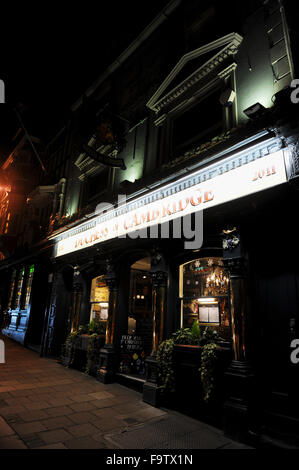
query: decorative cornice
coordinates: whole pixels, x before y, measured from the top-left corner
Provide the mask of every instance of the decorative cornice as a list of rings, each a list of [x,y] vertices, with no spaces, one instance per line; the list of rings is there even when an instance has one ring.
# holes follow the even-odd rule
[[[76,161],[75,160],[75,164],[81,173],[78,177],[80,181],[84,181],[88,176],[96,175],[103,166],[102,164],[89,157],[83,152],[81,152]],[[117,149],[112,149],[110,145],[106,146],[102,145],[101,146],[95,149],[95,150],[104,154],[109,157],[116,157],[118,153]],[[96,139],[94,136],[89,140],[88,145],[92,147],[96,141]]]
[[[157,113],[159,112],[168,105],[176,100],[188,90],[209,74],[220,64],[227,58],[236,54],[243,39],[238,33],[232,33],[219,39],[185,55],[181,59],[156,92],[147,104],[149,108]],[[167,88],[186,64],[192,60],[196,59],[206,53],[222,47],[224,46],[219,52],[201,66],[178,85],[165,95],[163,97],[163,94]]]
[[[224,79],[226,78],[237,68],[237,64],[234,62],[226,68],[217,74],[220,79]]]
[[[162,125],[165,121],[167,117],[167,114],[164,114],[162,115],[157,119],[154,121],[154,123],[157,127]]]

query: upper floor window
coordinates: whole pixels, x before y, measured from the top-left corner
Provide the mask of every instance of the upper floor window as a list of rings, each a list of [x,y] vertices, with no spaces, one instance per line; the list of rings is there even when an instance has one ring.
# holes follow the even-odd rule
[[[173,159],[184,154],[187,150],[191,150],[198,145],[207,142],[224,131],[225,125],[225,117],[223,107],[220,102],[221,88],[218,87],[207,94],[198,102],[190,108],[172,119],[172,127],[171,131],[172,135],[172,150],[171,155]]]
[[[108,187],[109,181],[109,176],[110,168],[108,167],[104,167],[102,171],[93,176],[91,176],[86,180],[85,191],[85,197],[86,203],[88,203],[92,201],[98,195],[105,191]]]

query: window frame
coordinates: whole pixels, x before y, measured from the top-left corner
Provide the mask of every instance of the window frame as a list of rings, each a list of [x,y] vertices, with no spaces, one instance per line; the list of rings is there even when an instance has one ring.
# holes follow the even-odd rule
[[[221,92],[227,88],[235,89],[234,84],[234,80],[231,74],[224,78],[217,77],[205,86],[201,87],[197,93],[189,99],[180,104],[168,113],[166,123],[166,130],[168,145],[168,160],[172,161],[181,156],[196,146],[196,142],[190,144],[190,148],[187,148],[178,155],[174,154],[173,138],[174,124],[175,120],[187,113],[197,106],[207,98],[218,90],[220,99]],[[231,107],[227,107],[223,106],[222,115],[222,133],[235,126],[236,120],[236,99]],[[209,141],[209,139],[205,140],[198,140],[198,146]],[[215,133],[215,137],[220,133]],[[202,134],[205,135],[204,131]]]
[[[179,292],[180,328],[185,328],[184,315],[184,302],[198,299],[198,295],[190,296],[184,294],[184,267],[188,265],[197,261],[200,262],[209,258],[222,260],[222,256],[205,256],[203,257],[190,259],[184,262],[178,266],[179,270]],[[230,299],[229,283],[227,289],[227,294],[218,295],[210,294],[207,296],[202,296],[201,299],[208,298],[206,299],[214,298],[215,302],[212,303],[208,302],[201,302],[205,305],[218,303],[219,322],[199,322],[199,313],[192,315],[194,316],[194,320],[198,320],[200,326],[220,327],[222,326],[220,310],[220,303],[223,299],[227,299],[228,309],[229,307],[229,297]]]

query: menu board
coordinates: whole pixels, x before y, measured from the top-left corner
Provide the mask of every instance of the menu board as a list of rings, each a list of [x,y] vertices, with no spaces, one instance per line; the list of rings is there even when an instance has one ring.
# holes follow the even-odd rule
[[[210,305],[206,304],[202,306],[199,306],[199,322],[206,323],[219,323],[219,308],[218,304],[216,305]]]
[[[121,348],[120,361],[119,372],[126,373],[136,375],[145,375],[145,359],[146,355],[144,349],[144,342],[142,336],[128,334],[121,337]]]

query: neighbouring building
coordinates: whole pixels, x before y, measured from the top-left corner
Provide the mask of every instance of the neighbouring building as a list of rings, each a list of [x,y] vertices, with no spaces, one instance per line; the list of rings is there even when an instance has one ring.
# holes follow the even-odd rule
[[[99,379],[105,382],[116,380],[140,385],[145,401],[157,406],[159,395],[156,354],[160,343],[180,328],[191,327],[194,321],[217,330],[230,357],[230,364],[225,373],[224,405],[221,411],[226,434],[243,440],[250,434],[257,437],[271,433],[290,434],[290,439],[296,439],[299,410],[296,398],[298,387],[298,366],[290,361],[291,341],[299,335],[298,298],[298,255],[295,222],[298,199],[299,149],[298,105],[290,100],[298,67],[294,53],[298,40],[291,3],[277,0],[253,1],[249,3],[175,0],[170,2],[139,36],[99,77],[73,106],[70,119],[44,151],[45,176],[41,173],[35,186],[26,191],[26,209],[38,215],[39,226],[48,230],[32,240],[25,255],[2,250],[1,279],[7,293],[0,300],[9,317],[2,332],[47,355],[58,356],[68,333],[91,320],[106,323],[106,343],[99,357]],[[196,394],[186,348],[182,398],[196,409]],[[4,234],[8,219],[6,206],[11,194],[7,190],[1,201],[1,226]],[[135,358],[129,352],[128,344],[135,353]]]

